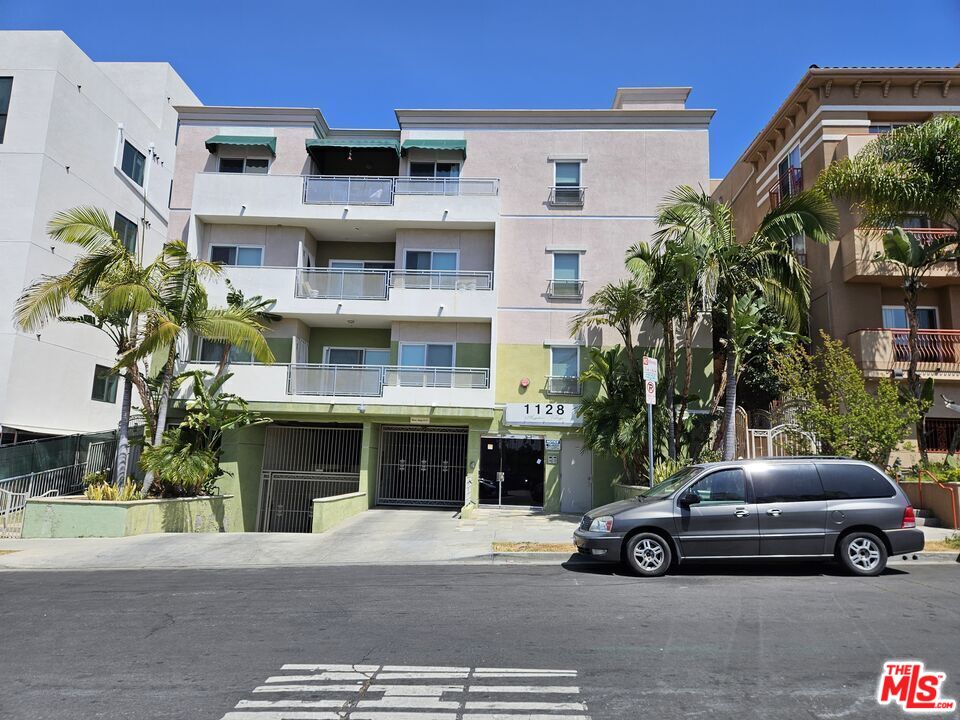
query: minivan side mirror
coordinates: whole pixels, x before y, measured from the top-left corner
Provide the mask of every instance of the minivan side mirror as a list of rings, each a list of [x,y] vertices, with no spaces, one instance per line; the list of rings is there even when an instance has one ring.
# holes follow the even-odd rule
[[[701,498],[697,492],[693,490],[688,490],[679,498],[679,505],[682,507],[687,508],[694,504],[697,504],[701,502]]]

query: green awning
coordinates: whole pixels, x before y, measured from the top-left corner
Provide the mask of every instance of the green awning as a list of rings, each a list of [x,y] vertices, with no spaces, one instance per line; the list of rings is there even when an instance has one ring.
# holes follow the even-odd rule
[[[340,148],[365,149],[388,149],[393,150],[399,157],[400,153],[400,143],[396,139],[386,138],[362,138],[340,137],[330,137],[321,139],[310,139],[306,141],[306,146],[308,151],[315,148],[336,147]]]
[[[272,156],[276,156],[276,150],[277,138],[272,136],[244,136],[222,135],[216,135],[206,140],[205,145],[209,152],[216,152],[221,145],[248,147],[261,147],[269,150]]]
[[[466,140],[442,139],[410,139],[403,142],[401,151],[405,153],[410,149],[440,150],[461,151],[466,156]]]

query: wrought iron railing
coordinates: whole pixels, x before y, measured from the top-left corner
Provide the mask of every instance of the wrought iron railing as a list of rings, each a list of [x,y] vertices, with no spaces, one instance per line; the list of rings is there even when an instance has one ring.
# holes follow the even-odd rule
[[[928,418],[924,419],[924,431],[927,450],[934,452],[945,452],[960,450],[960,419]]]
[[[951,228],[904,228],[905,232],[909,235],[913,236],[918,242],[925,244],[946,239],[957,237],[957,232]],[[872,236],[883,236],[892,228],[864,228]]]
[[[771,207],[776,207],[786,198],[797,194],[802,190],[803,180],[802,169],[798,167],[794,167],[788,169],[779,175],[774,186],[769,192]]]
[[[555,279],[549,281],[547,293],[550,298],[567,298],[578,299],[583,297],[584,280],[571,280]]]
[[[554,186],[550,188],[549,204],[556,206],[583,206],[586,187],[580,186]]]
[[[468,389],[485,389],[489,387],[489,370],[484,368],[448,368],[401,366],[311,364],[291,364],[288,368],[287,393],[293,395],[345,396],[364,397],[381,397],[384,387],[434,387]]]
[[[925,372],[934,372],[940,370],[955,372],[960,371],[960,331],[948,330],[917,330],[917,351],[918,369]],[[885,330],[890,334],[892,339],[895,367],[904,369],[908,367],[910,362],[909,330],[903,329]]]
[[[546,393],[553,395],[581,395],[581,385],[578,378],[574,376],[546,376]]]
[[[304,204],[383,205],[393,205],[395,195],[489,196],[496,196],[499,191],[499,180],[494,178],[434,178],[378,176],[322,176],[304,176],[303,199]]]

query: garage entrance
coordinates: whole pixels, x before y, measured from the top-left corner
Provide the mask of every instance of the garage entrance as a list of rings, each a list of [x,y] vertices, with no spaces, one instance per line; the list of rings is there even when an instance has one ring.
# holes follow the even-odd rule
[[[515,506],[542,507],[544,500],[544,439],[521,436],[493,436],[481,438],[479,501],[484,504]]]
[[[362,438],[362,425],[326,425],[271,425],[266,428],[257,529],[264,532],[312,532],[313,499],[359,491]]]
[[[384,426],[381,431],[377,492],[377,505],[460,507],[464,504],[468,432],[467,428],[440,427]]]

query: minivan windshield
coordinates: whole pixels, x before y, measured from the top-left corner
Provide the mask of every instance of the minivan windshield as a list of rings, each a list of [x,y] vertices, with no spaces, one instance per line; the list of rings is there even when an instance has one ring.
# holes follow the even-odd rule
[[[687,483],[703,472],[703,468],[696,466],[688,466],[654,486],[641,492],[638,496],[642,499],[662,499],[670,496]]]

